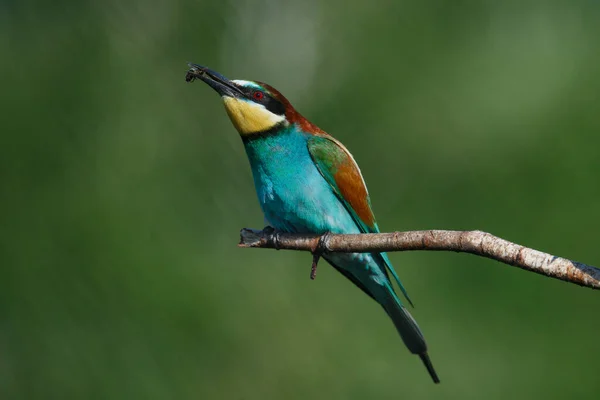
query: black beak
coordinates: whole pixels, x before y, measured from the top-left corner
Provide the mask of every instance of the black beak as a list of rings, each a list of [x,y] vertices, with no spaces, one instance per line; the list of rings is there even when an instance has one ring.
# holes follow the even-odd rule
[[[186,74],[186,82],[191,82],[199,78],[213,88],[220,96],[237,97],[245,97],[245,94],[231,81],[220,74],[205,67],[191,63],[187,63],[190,68]]]

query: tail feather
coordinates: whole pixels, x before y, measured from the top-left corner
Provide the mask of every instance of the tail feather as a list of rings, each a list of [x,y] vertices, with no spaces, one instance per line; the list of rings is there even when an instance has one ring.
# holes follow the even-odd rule
[[[404,343],[411,353],[419,355],[435,384],[441,382],[427,353],[427,345],[423,335],[415,320],[405,307],[400,304],[396,296],[390,296],[390,299],[384,304],[384,308],[392,320]]]
[[[427,353],[426,352],[418,355],[421,359],[426,368],[430,375],[434,383],[440,383],[439,377],[438,376]]]

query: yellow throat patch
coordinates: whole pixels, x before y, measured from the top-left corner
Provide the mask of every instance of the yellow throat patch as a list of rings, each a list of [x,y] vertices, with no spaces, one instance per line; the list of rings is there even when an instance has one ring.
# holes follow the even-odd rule
[[[247,135],[268,130],[285,120],[284,116],[277,115],[269,111],[262,105],[230,97],[223,97],[224,104],[227,112],[233,124],[241,135]]]

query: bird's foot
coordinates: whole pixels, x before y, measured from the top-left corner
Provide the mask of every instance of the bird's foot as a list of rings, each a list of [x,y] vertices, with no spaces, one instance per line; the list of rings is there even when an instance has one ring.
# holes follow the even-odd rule
[[[267,240],[268,242],[273,244],[273,245],[276,250],[280,250],[280,244],[279,231],[274,228],[271,226],[267,226],[263,228],[262,232],[267,236]]]
[[[313,260],[311,268],[310,279],[313,280],[316,278],[316,274],[317,270],[318,262],[322,255],[329,250],[328,246],[331,236],[331,232],[326,232],[318,238],[319,239],[312,252],[313,256]]]

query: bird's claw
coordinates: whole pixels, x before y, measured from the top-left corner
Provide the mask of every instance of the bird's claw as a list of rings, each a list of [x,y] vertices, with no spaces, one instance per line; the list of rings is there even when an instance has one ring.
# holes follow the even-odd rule
[[[316,274],[319,258],[325,253],[329,250],[329,243],[331,236],[331,232],[326,232],[320,236],[318,241],[313,251],[312,252],[313,256],[313,260],[311,268],[310,279],[313,280],[316,278]]]
[[[271,226],[265,226],[267,227],[263,228],[263,232],[267,237],[267,241],[271,243],[273,243],[272,244],[276,250],[280,250],[280,242],[279,233],[276,229]]]

